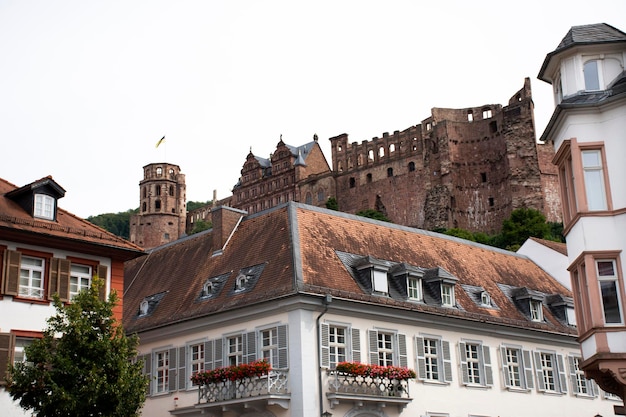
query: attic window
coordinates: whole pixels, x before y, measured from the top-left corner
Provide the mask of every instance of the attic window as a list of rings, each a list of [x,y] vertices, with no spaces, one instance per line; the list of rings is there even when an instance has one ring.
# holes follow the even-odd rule
[[[163,292],[152,295],[146,297],[140,302],[138,311],[136,316],[139,318],[148,316],[152,314],[162,299],[168,292]]]
[[[409,300],[420,301],[423,299],[422,290],[422,283],[420,278],[414,277],[407,277],[407,292]]]
[[[239,274],[236,279],[235,291],[240,291],[245,289],[247,284],[249,280],[248,276],[244,274]]]
[[[490,307],[491,305],[491,298],[489,294],[485,291],[482,291],[481,294],[481,305]]]
[[[445,283],[441,283],[441,298],[442,306],[451,307],[455,306],[455,301],[454,286],[451,284]]]
[[[54,220],[55,203],[55,199],[49,195],[41,194],[35,194],[34,216],[40,218],[50,220]]]
[[[210,281],[208,281],[203,285],[202,294],[201,296],[205,297],[209,297],[213,295],[215,291],[215,285]]]
[[[149,308],[149,302],[145,299],[141,301],[139,309],[139,316],[144,316],[148,314]]]
[[[542,322],[543,320],[542,302],[538,300],[530,300],[530,317],[532,321],[538,322]]]

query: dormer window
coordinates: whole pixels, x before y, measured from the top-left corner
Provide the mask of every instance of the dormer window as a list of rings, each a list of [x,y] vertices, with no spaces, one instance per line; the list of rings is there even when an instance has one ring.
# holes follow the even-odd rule
[[[202,295],[203,297],[207,297],[212,295],[214,291],[214,285],[211,281],[207,281],[203,286]]]
[[[386,294],[388,293],[388,286],[387,275],[386,271],[374,268],[372,268],[371,274],[373,289],[374,292]]]
[[[542,322],[543,320],[542,302],[538,300],[532,300],[532,298],[529,302],[530,304],[529,309],[530,307],[530,317],[532,321],[538,322]]]
[[[369,291],[373,294],[389,295],[388,272],[392,265],[390,262],[374,258],[369,255],[358,260],[355,266],[359,272],[361,284]]]
[[[139,307],[137,314],[137,318],[140,318],[152,315],[160,302],[167,293],[168,292],[163,292],[155,294],[146,297],[140,302]]]
[[[481,305],[484,306],[490,307],[491,305],[491,298],[489,294],[485,291],[482,291],[481,294]]]
[[[441,298],[442,306],[453,307],[455,304],[454,285],[446,283],[441,283]]]
[[[146,300],[148,299],[145,299],[141,301],[139,309],[139,316],[144,316],[148,314],[149,308],[149,302]]]
[[[420,301],[423,299],[422,290],[422,286],[421,279],[414,277],[407,277],[407,287],[408,299],[416,301]]]
[[[49,195],[41,194],[35,194],[34,216],[40,218],[50,220],[54,220],[55,204],[55,199]]]
[[[240,291],[246,288],[249,278],[247,275],[243,274],[239,274],[236,279],[236,283],[235,288],[236,291]]]

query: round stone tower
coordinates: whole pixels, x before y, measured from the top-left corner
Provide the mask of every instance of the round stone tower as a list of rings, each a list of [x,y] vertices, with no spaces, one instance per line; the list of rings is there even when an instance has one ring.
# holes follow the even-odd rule
[[[148,250],[178,239],[185,233],[186,215],[186,194],[185,175],[181,173],[178,165],[166,163],[152,163],[143,167],[145,177],[139,182],[140,198],[139,213],[130,218],[130,241]]]

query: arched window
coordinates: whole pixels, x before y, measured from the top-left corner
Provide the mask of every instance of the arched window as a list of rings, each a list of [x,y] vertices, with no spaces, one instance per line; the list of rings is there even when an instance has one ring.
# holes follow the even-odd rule
[[[366,181],[367,183],[371,183],[372,181],[372,174],[370,173],[369,172],[366,176]]]
[[[324,190],[320,188],[318,191],[318,195],[317,196],[318,202],[323,202],[325,199],[325,194]]]
[[[415,171],[415,164],[412,160],[410,163],[409,161],[408,167],[408,171],[411,172]]]
[[[163,172],[163,169],[161,167],[157,167],[156,171],[156,175],[158,176],[162,176]]]
[[[160,211],[161,209],[161,202],[160,200],[156,200],[155,203],[155,209],[156,211]]]
[[[147,206],[146,202],[143,202],[142,205],[142,211],[145,212],[147,208]]]
[[[312,204],[312,196],[310,192],[307,192],[305,198],[305,204]]]
[[[381,146],[379,149],[379,157],[384,157],[385,153],[385,148]]]
[[[349,186],[350,188],[354,188],[356,183],[356,181],[354,177],[351,177],[349,180]]]

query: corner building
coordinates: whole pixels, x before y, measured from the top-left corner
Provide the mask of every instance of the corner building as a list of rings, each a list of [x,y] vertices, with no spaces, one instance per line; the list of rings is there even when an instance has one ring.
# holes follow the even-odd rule
[[[234,208],[218,207],[213,210],[213,228],[152,250],[149,255],[125,263],[127,281],[124,323],[127,332],[139,334],[139,357],[151,382],[143,414],[153,416],[236,416],[281,417],[294,416],[389,417],[412,416],[446,417],[469,416],[609,416],[618,400],[610,398],[582,374],[571,292],[527,258],[510,252],[419,229],[387,223],[290,201],[252,215]],[[416,372],[416,379],[364,376],[342,369],[342,362],[410,368]],[[199,372],[224,368],[240,370],[227,380],[211,379],[194,386],[191,376]],[[242,365],[262,359],[271,364],[271,370],[265,375],[241,374]]]

